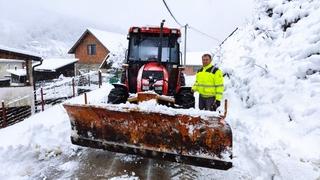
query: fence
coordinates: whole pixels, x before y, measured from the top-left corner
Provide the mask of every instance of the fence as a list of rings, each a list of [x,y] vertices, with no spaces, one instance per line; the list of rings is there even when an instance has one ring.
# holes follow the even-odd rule
[[[19,97],[8,101],[2,101],[0,109],[0,128],[3,128],[21,121],[30,116],[31,116],[33,108],[32,109],[31,104],[19,103],[20,102],[25,102],[27,98],[34,100],[34,112],[37,113],[46,109],[56,104],[61,103],[66,100],[98,88],[102,85],[102,82],[106,82],[108,79],[107,75],[102,76],[101,72],[93,72],[71,78],[65,78],[48,81],[42,81],[36,83],[36,90],[32,92],[28,95],[23,97]]]

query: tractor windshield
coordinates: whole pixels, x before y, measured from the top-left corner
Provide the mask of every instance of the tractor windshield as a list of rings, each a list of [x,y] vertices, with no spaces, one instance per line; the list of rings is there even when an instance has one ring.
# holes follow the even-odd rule
[[[158,55],[159,37],[141,36],[134,36],[136,37],[132,37],[130,42],[129,59],[131,61],[143,61],[158,60]],[[177,38],[175,37],[163,37],[162,44],[162,55],[161,62],[179,63],[179,47],[177,42]]]

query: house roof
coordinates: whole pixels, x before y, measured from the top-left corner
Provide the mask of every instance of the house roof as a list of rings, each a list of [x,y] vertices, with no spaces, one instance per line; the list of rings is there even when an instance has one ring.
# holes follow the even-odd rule
[[[50,71],[54,72],[58,69],[65,66],[70,64],[75,63],[79,60],[78,59],[72,58],[67,59],[65,58],[55,58],[53,59],[43,59],[43,61],[41,65],[35,67],[35,71]]]
[[[35,53],[29,52],[25,50],[22,50],[14,48],[9,47],[2,45],[0,45],[0,52],[10,55],[16,56],[17,60],[19,57],[19,59],[30,60],[41,61],[41,59],[42,59],[40,55]]]
[[[26,69],[7,69],[7,73],[8,71],[11,75],[12,74],[19,76],[26,76]]]
[[[75,50],[81,42],[87,33],[91,33],[94,37],[96,37],[99,42],[107,49],[111,52],[116,52],[119,48],[124,47],[126,47],[127,41],[126,36],[122,34],[104,31],[91,28],[89,28],[84,32],[78,40],[69,51],[68,53],[75,53]]]

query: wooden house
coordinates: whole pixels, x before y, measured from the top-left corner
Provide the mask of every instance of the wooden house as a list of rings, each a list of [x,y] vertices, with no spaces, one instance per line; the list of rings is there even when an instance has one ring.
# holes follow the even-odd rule
[[[0,99],[5,108],[1,107],[0,111],[2,115],[0,118],[0,127],[4,127],[7,125],[13,124],[25,118],[30,115],[34,110],[34,83],[32,62],[38,62],[39,65],[42,61],[42,58],[38,55],[22,50],[0,46],[0,57],[3,61],[0,62],[1,75],[0,79],[5,79],[9,77],[13,74],[13,75],[8,84],[8,80],[0,86]],[[11,114],[15,114],[15,116],[6,116]],[[4,120],[3,114],[5,114],[6,120]],[[23,114],[19,113],[21,111],[25,112]],[[18,82],[15,84],[11,81]],[[16,69],[20,66],[20,70]]]
[[[78,75],[78,71],[83,72],[87,72],[91,70],[98,70],[101,65],[107,58],[108,54],[117,52],[121,49],[126,48],[127,44],[126,36],[125,35],[109,32],[93,29],[87,29],[81,36],[69,51],[68,54],[74,54],[76,58],[80,60],[76,64],[76,72]]]

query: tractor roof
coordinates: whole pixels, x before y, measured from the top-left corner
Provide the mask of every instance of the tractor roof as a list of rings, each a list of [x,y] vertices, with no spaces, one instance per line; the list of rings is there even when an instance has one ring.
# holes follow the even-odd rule
[[[129,29],[129,33],[147,33],[156,34],[160,34],[160,27],[132,27]],[[181,35],[180,29],[175,28],[171,28],[163,27],[163,33],[164,35],[177,34],[178,36],[182,36]]]

